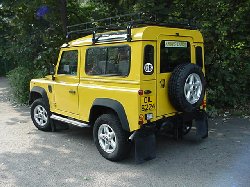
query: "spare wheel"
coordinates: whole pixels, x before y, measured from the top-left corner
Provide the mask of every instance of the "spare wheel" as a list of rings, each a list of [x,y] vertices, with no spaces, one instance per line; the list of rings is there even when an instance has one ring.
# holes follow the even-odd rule
[[[189,63],[189,64],[184,63],[186,64],[181,64],[176,67],[172,73],[172,74],[169,81],[168,88],[168,93],[169,99],[171,103],[175,108],[177,111],[184,112],[191,112],[199,108],[204,98],[205,92],[205,80],[204,75],[201,68],[197,65]]]

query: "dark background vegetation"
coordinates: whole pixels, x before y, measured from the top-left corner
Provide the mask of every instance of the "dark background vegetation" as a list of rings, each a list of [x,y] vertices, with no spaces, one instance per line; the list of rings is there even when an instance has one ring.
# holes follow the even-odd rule
[[[190,18],[195,18],[200,24],[200,29],[203,34],[205,41],[205,55],[208,102],[211,110],[216,109],[240,109],[249,106],[250,92],[250,28],[250,0],[185,0],[119,0],[115,1],[111,0],[88,0],[84,1],[64,0],[15,0],[11,1],[7,0],[2,0],[0,3],[0,75],[8,75],[12,88],[14,94],[19,102],[27,102],[29,82],[31,78],[43,76],[48,73],[49,65],[56,62],[59,47],[65,42],[65,26],[120,14],[152,10],[160,12],[166,12],[170,14]],[[47,10],[40,11],[45,6]]]

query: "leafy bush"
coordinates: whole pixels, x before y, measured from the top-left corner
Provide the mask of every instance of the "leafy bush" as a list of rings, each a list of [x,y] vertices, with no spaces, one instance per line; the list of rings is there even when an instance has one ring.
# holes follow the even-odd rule
[[[7,76],[9,80],[11,88],[12,93],[16,101],[22,103],[26,103],[28,102],[29,94],[29,86],[30,80],[34,78],[43,77],[45,73],[44,71],[32,71],[27,68],[23,67],[17,67],[9,72]]]
[[[200,24],[200,29],[203,34],[205,43],[205,53],[206,75],[208,90],[207,96],[208,100],[208,104],[212,110],[223,108],[237,108],[249,105],[250,93],[250,54],[249,50],[250,42],[250,31],[249,27],[250,13],[250,1],[216,0],[207,1],[205,0],[193,0],[191,4],[184,0],[125,0],[113,1],[109,0],[105,1],[101,0],[75,1],[69,0],[67,3],[67,24],[69,25],[115,15],[120,14],[138,11],[157,11],[188,18],[195,18]],[[0,60],[5,62],[12,67],[20,67],[9,73],[9,77],[18,100],[23,102],[27,102],[28,84],[29,80],[39,74],[40,70],[46,71],[50,63],[56,63],[58,48],[61,44],[65,42],[62,26],[60,6],[60,1],[48,0],[44,1],[40,0],[35,0],[29,3],[24,0],[14,1],[2,0],[0,11]],[[45,16],[38,18],[35,16],[38,9],[45,4],[50,9]],[[38,69],[38,72],[32,72]]]

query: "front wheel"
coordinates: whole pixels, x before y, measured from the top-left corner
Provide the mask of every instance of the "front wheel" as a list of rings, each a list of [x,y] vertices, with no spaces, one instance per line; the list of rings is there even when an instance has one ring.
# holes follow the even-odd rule
[[[129,133],[125,131],[121,128],[121,125],[119,120],[116,115],[110,114],[102,114],[96,121],[94,125],[93,134],[95,144],[98,150],[103,157],[109,160],[114,161],[118,161],[123,159],[127,157],[130,152],[130,145],[128,141],[128,137]]]
[[[31,107],[31,117],[34,124],[39,130],[46,131],[51,131],[50,116],[50,111],[48,106],[47,106],[45,101],[41,98],[39,98],[34,101]]]

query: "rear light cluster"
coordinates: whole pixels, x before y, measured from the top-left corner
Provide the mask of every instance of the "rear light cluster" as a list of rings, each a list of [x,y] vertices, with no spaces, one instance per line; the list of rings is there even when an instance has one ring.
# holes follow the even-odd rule
[[[152,120],[150,119],[153,119],[153,113],[147,113],[149,114],[145,114],[145,118],[143,114],[140,114],[139,116],[139,120],[138,124],[141,125],[145,124],[144,123],[144,119],[146,121]]]
[[[138,121],[139,125],[143,125],[144,121],[144,116],[145,115],[141,114],[139,116],[139,123]]]
[[[202,103],[202,108],[205,109],[206,107],[206,100],[203,100]]]

